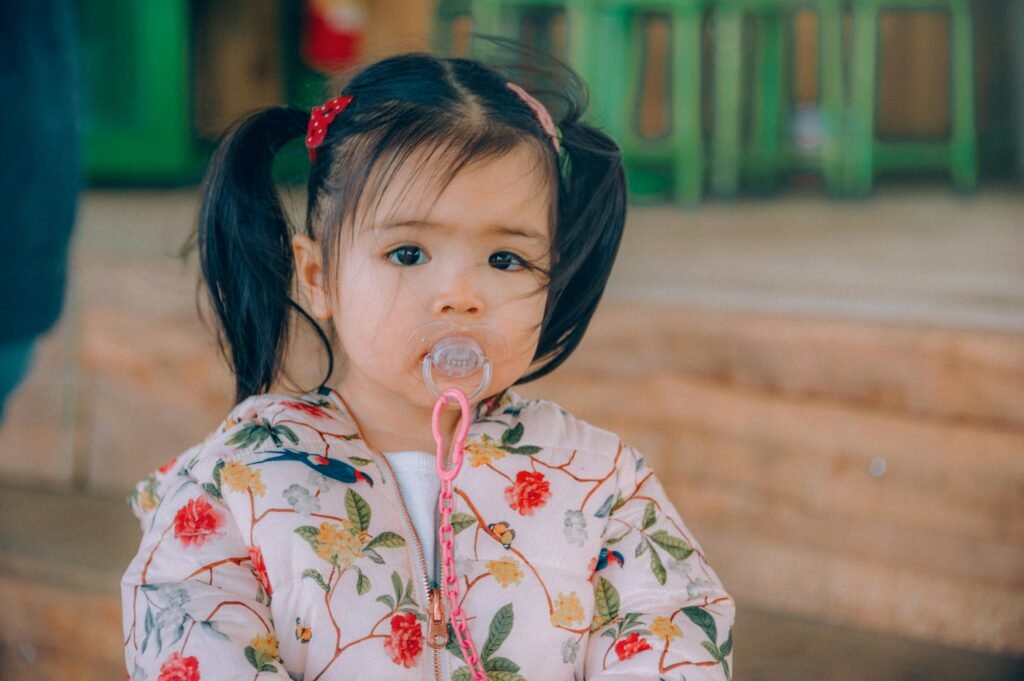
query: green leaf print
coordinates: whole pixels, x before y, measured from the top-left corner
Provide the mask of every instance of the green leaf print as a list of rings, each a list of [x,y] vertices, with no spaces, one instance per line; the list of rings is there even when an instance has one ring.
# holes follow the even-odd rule
[[[453,627],[450,621],[447,623],[448,641],[445,649],[460,660],[464,661],[464,657],[460,647],[459,646]]]
[[[319,544],[318,539],[318,528],[311,526],[300,526],[294,530],[296,534],[303,538],[311,547],[315,552],[317,549]]]
[[[504,431],[501,438],[501,442],[503,446],[516,445],[520,440],[524,432],[524,427],[521,421],[514,427]]]
[[[650,541],[646,537],[642,537],[635,550],[635,557],[639,557],[648,550],[650,549],[651,545]]]
[[[382,556],[379,555],[374,549],[370,548],[364,548],[363,552],[364,556],[368,557],[372,561],[377,564],[384,564],[385,562]]]
[[[370,590],[371,584],[369,579],[362,571],[357,569],[358,575],[356,586],[357,595],[362,595],[366,593]]]
[[[402,547],[406,545],[405,539],[394,532],[386,531],[380,533],[369,542],[364,548],[367,549],[375,547],[394,548]]]
[[[717,626],[713,617],[706,611],[702,608],[694,606],[681,608],[681,612],[704,631],[712,643],[717,646]]]
[[[525,681],[524,677],[515,672],[503,671],[487,671],[487,675],[488,681]],[[472,675],[468,668],[464,666],[453,671],[451,677],[452,681],[473,681]]]
[[[146,614],[144,620],[144,637],[140,647],[140,652],[144,654],[148,645],[149,638],[153,628],[154,618],[152,613],[152,609],[147,607]]]
[[[305,569],[302,574],[302,578],[309,578],[314,580],[325,592],[329,592],[330,588],[320,573],[314,569]]]
[[[176,629],[173,639],[167,644],[172,646],[180,640],[184,634],[185,628],[184,626],[186,619],[183,618]]]
[[[243,426],[228,440],[227,444],[231,446],[237,446],[244,449],[252,449],[261,446],[266,439],[270,438],[278,448],[283,444],[282,437],[288,439],[294,444],[298,444],[298,438],[288,426],[273,426],[266,419],[262,419],[258,422],[247,423]]]
[[[400,603],[403,599],[403,595],[404,593],[402,581],[397,571],[393,571],[391,577],[395,595],[395,602]]]
[[[205,620],[200,622],[201,630],[224,640],[230,640],[228,635],[220,631],[212,621]]]
[[[650,539],[666,550],[674,558],[678,560],[683,560],[689,557],[694,551],[684,540],[670,535],[664,530],[660,530],[650,535]]]
[[[395,602],[392,596],[388,595],[383,595],[374,600],[387,606],[390,612],[395,610]]]
[[[715,645],[708,641],[702,641],[701,644],[709,653],[714,659],[719,660],[721,659],[721,655],[718,649]]]
[[[510,659],[502,657],[494,657],[485,661],[484,665],[487,672],[510,672],[514,673],[519,671],[520,667]]]
[[[394,591],[394,601],[390,596],[384,597],[380,597],[376,600],[383,602],[381,599],[386,597],[388,603],[393,603],[392,609],[397,609],[403,611],[413,612],[420,616],[419,607],[413,595],[414,591],[411,578],[403,585],[401,578],[397,571],[393,571],[391,575],[392,584]]]
[[[251,646],[246,646],[244,653],[246,658],[253,667],[260,672],[269,672],[276,673],[277,669],[274,665],[270,664],[271,658],[264,653],[257,651]]]
[[[641,528],[646,530],[656,523],[656,511],[653,502],[649,502],[645,507]]]
[[[732,649],[733,641],[733,632],[731,628],[726,640],[720,647],[719,649],[723,657],[727,656],[731,653]]]
[[[665,585],[667,577],[667,574],[664,566],[657,551],[653,547],[650,551],[651,556],[650,563],[651,570],[660,585]]]
[[[219,459],[212,472],[213,484],[204,482],[203,487],[209,494],[217,499],[223,499],[221,489],[222,485],[221,478],[222,471],[226,464],[225,460]]]
[[[531,456],[541,451],[541,447],[532,445],[518,446],[520,447],[513,446],[520,442],[524,432],[524,428],[522,423],[518,423],[517,425],[504,431],[501,437],[500,448],[511,454]]]
[[[612,503],[614,499],[614,495],[609,495],[603,503],[595,514],[595,517],[602,518],[606,517],[610,512]]]
[[[463,513],[453,513],[451,516],[451,526],[452,524],[454,534],[456,534],[470,526],[476,522],[475,517],[469,514]]]
[[[530,445],[519,447],[505,447],[504,450],[512,454],[521,455],[527,455],[531,456],[541,451],[541,447]]]
[[[346,493],[345,500],[345,505],[349,520],[357,531],[363,531],[368,530],[371,518],[371,509],[368,503],[357,493],[353,489],[349,488]]]
[[[595,612],[596,610],[595,625],[599,627],[615,620],[619,613],[620,601],[619,593],[613,584],[603,577],[599,577],[597,585],[595,588]]]
[[[516,673],[504,671],[495,671],[491,672],[488,672],[487,676],[489,681],[525,681],[523,677]]]
[[[249,448],[265,439],[265,429],[261,423],[247,423],[237,430],[233,436],[227,441],[227,445],[234,446],[239,446],[243,448]]]
[[[627,532],[626,534],[620,535],[616,537],[608,538],[610,539],[605,540],[605,546],[611,546],[616,544],[623,540],[627,536],[631,533]],[[638,548],[639,551],[639,545]]]
[[[510,633],[513,627],[514,621],[513,605],[509,603],[499,609],[495,614],[491,622],[487,639],[480,653],[482,659],[486,660],[499,649]]]
[[[203,486],[204,490],[213,497],[219,500],[222,499],[221,491],[218,487],[210,483],[204,483]]]
[[[350,461],[354,464],[361,467],[372,463],[372,461],[368,459],[361,457],[353,456],[349,456],[348,459]]]

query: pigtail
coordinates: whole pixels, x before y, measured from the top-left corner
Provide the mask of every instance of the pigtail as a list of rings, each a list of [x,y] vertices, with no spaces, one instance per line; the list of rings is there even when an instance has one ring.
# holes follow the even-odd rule
[[[273,107],[254,113],[237,123],[223,138],[211,161],[203,186],[197,237],[203,278],[219,323],[218,343],[235,376],[237,401],[268,390],[280,369],[282,356],[287,344],[288,313],[291,306],[306,314],[290,297],[293,269],[289,227],[272,178],[272,165],[275,154],[286,143],[305,134],[308,113],[289,107]]]
[[[558,203],[558,223],[553,251],[562,258],[552,269],[547,305],[536,355],[536,359],[549,358],[545,364],[516,383],[526,383],[548,374],[564,362],[580,343],[606,287],[620,244],[626,216],[626,181],[619,147],[610,137],[599,130],[578,120],[585,105],[585,98],[579,98],[559,127],[565,159],[560,162],[569,171],[561,173]]]

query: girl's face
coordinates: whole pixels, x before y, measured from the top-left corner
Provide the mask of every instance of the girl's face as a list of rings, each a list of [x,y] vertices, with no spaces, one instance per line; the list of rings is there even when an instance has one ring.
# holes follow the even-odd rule
[[[422,359],[430,347],[409,339],[423,325],[443,319],[472,332],[474,325],[491,327],[503,340],[502,348],[488,352],[494,375],[481,400],[510,386],[529,370],[536,350],[546,301],[546,283],[540,274],[523,267],[524,261],[545,269],[550,267],[552,205],[534,150],[523,145],[502,157],[477,162],[463,168],[438,197],[436,189],[420,178],[409,184],[401,169],[383,192],[380,202],[351,229],[352,240],[343,237],[330,303],[317,286],[316,269],[319,249],[303,236],[295,239],[298,274],[316,317],[331,316],[348,362],[342,392],[383,407],[405,404],[430,409],[435,401],[422,379]],[[438,382],[443,387],[456,384],[469,395],[479,383],[480,372],[459,382]]]

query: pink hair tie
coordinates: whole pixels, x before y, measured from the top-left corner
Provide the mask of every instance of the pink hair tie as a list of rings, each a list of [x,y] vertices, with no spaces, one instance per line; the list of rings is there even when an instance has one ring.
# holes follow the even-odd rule
[[[548,110],[542,103],[527,92],[523,88],[512,82],[507,82],[507,86],[531,109],[544,130],[549,136],[556,152],[560,152],[561,150],[558,133],[552,118]]]
[[[329,124],[352,102],[354,96],[341,96],[330,100],[321,106],[314,106],[311,111],[306,140],[306,146],[309,150],[310,161],[316,162],[316,149],[325,139]]]

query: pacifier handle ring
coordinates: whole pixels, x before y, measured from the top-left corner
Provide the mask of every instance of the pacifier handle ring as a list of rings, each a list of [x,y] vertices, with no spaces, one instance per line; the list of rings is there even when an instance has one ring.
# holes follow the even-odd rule
[[[440,396],[434,406],[432,417],[432,432],[437,445],[436,454],[436,467],[438,475],[442,482],[450,481],[457,476],[461,468],[463,460],[463,447],[468,431],[470,423],[470,411],[469,400],[463,391],[457,388],[448,388]],[[452,465],[450,469],[444,469],[444,445],[443,436],[440,430],[440,415],[443,408],[450,399],[458,402],[461,410],[461,416],[452,449]]]
[[[489,359],[485,359],[483,367],[483,376],[479,386],[466,398],[470,401],[475,400],[490,384],[493,374],[493,365]],[[429,391],[436,397],[442,396],[433,379],[433,362],[429,354],[424,359],[422,364],[424,381],[427,386]]]

